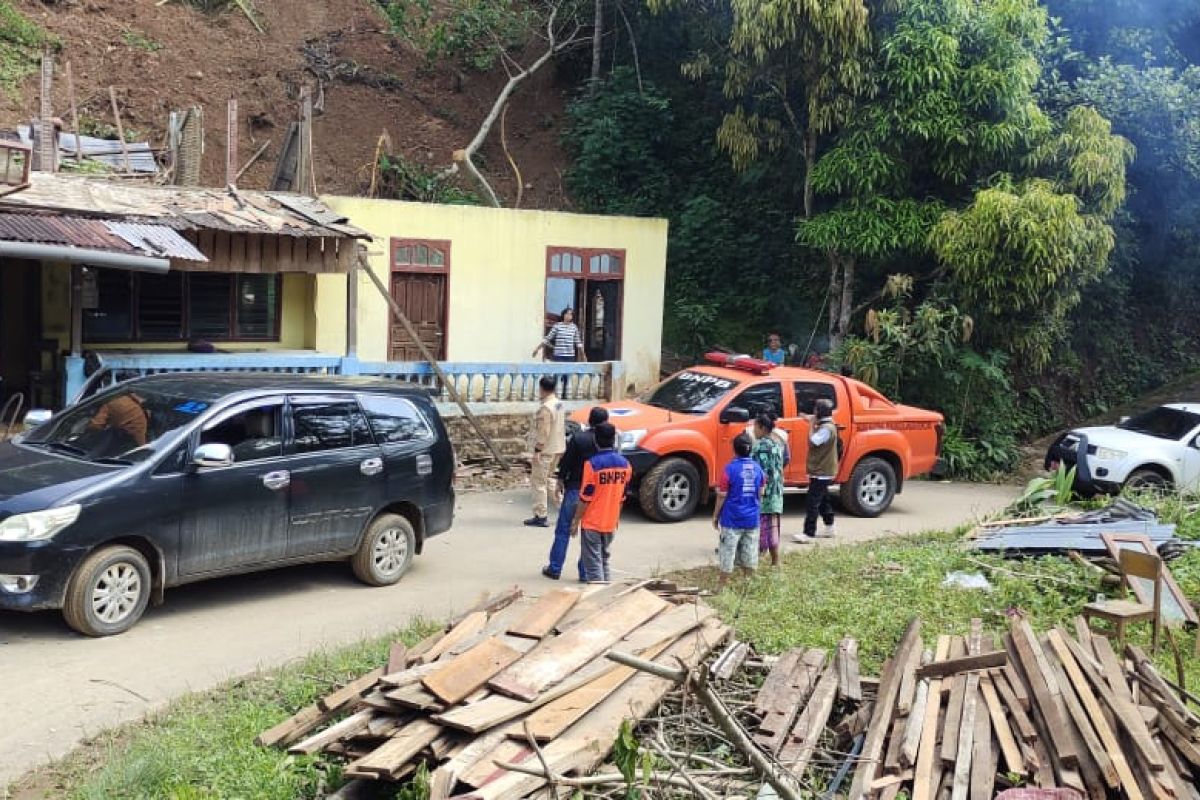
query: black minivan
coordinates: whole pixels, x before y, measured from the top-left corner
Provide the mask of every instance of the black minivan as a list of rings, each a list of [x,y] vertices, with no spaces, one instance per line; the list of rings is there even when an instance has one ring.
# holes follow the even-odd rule
[[[194,373],[152,376],[122,383],[62,412],[22,437],[0,445],[0,609],[29,610],[61,608],[69,626],[92,637],[119,634],[134,625],[151,601],[161,604],[165,588],[218,576],[306,562],[349,559],[356,577],[375,587],[398,582],[427,538],[451,527],[454,508],[454,454],[444,425],[426,389],[386,380],[257,373]]]

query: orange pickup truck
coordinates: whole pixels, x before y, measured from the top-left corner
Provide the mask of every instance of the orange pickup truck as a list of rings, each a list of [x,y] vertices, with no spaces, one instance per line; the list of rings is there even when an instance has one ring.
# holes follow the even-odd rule
[[[907,478],[937,470],[945,428],[942,414],[893,403],[876,390],[859,381],[819,371],[774,365],[755,359],[712,354],[708,364],[683,370],[658,385],[641,399],[606,403],[611,422],[620,430],[619,446],[635,471],[634,489],[645,514],[655,521],[672,522],[688,518],[715,485],[721,469],[732,457],[732,442],[754,416],[763,411],[773,411],[789,439],[790,461],[785,468],[785,486],[805,487],[808,419],[817,398],[832,399],[840,437],[841,467],[837,480],[842,506],[857,516],[875,517],[887,509]],[[572,416],[572,430],[586,421],[586,409]]]

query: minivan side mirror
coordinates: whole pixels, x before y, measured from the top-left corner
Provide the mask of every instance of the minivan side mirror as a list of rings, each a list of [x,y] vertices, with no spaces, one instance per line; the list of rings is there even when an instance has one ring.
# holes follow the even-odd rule
[[[748,410],[744,408],[736,406],[730,406],[723,410],[719,417],[720,424],[743,424],[748,423],[750,419],[750,415]]]
[[[216,468],[232,466],[234,462],[233,452],[229,445],[221,443],[206,443],[197,447],[192,460],[192,466],[200,468]]]
[[[23,427],[28,431],[43,425],[52,418],[53,412],[47,409],[30,409],[25,415],[23,419]]]

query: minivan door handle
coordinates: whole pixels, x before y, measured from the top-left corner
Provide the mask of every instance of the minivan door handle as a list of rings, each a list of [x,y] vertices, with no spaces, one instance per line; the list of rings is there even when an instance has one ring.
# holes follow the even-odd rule
[[[279,471],[273,471],[263,475],[262,482],[265,487],[273,491],[277,491],[286,488],[290,485],[290,473],[284,469]]]
[[[360,465],[360,472],[365,476],[373,476],[379,474],[383,469],[383,462],[381,458],[374,457],[363,460]]]

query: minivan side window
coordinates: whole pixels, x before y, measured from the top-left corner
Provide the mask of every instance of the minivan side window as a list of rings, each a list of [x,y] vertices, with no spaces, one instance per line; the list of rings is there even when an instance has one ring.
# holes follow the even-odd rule
[[[819,399],[827,399],[833,402],[835,409],[837,405],[837,398],[834,386],[828,383],[816,382],[805,382],[797,381],[794,385],[795,397],[797,409],[800,414],[810,415],[814,413],[815,401]]]
[[[424,417],[411,401],[396,397],[362,396],[360,400],[378,441],[382,444],[434,439],[433,431]]]
[[[760,413],[769,412],[780,418],[783,414],[783,406],[781,385],[777,382],[768,382],[751,386],[746,389],[733,400],[730,405],[746,409],[750,414],[752,418]]]
[[[272,404],[247,409],[209,425],[200,434],[200,444],[221,443],[230,446],[236,464],[278,457],[282,454],[282,445],[281,404]]]
[[[354,402],[323,402],[294,405],[292,411],[295,452],[299,454],[324,451],[362,445],[371,443],[370,431],[360,409]]]

